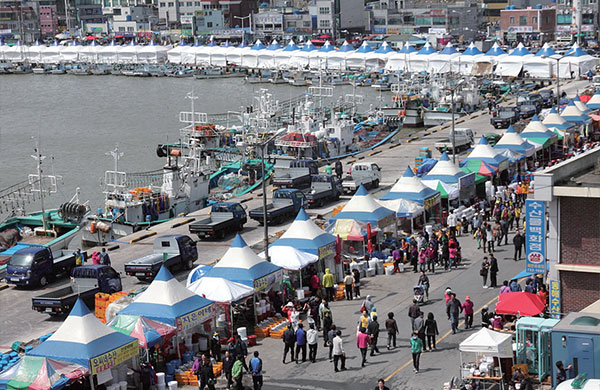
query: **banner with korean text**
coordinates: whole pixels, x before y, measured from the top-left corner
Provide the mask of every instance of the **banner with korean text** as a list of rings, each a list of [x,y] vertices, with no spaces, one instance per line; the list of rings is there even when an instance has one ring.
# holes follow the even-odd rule
[[[526,271],[532,273],[538,273],[545,274],[546,270],[545,245],[546,230],[545,213],[545,202],[534,200],[526,200],[526,238],[525,242],[526,250]]]

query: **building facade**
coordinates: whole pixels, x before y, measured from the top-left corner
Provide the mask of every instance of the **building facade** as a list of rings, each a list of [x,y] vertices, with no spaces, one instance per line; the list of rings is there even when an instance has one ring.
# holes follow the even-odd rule
[[[506,40],[516,40],[520,41],[527,38],[532,39],[539,39],[543,41],[548,41],[553,39],[556,28],[556,8],[530,8],[526,9],[510,9],[501,11],[500,24],[500,30]]]
[[[55,36],[58,32],[58,20],[57,9],[56,5],[39,5],[39,17],[40,33],[42,37],[47,37],[51,38]]]
[[[11,33],[15,36],[18,36],[21,41],[28,43],[32,42],[39,36],[39,19],[35,9],[26,3],[22,3],[5,3],[4,6],[0,6],[0,29]]]
[[[360,32],[366,31],[366,16],[364,2],[363,0],[314,0],[311,6],[308,7],[311,15],[313,15],[314,33],[331,35],[333,38],[337,38],[339,33],[343,31]]]
[[[560,313],[567,313],[581,310],[600,299],[600,223],[600,171],[598,165],[600,157],[600,149],[596,148],[556,165],[534,175],[535,183],[534,199],[546,202],[548,221],[548,230],[546,244],[546,258],[550,263],[549,280],[560,281]]]
[[[208,11],[212,10],[221,11],[223,15],[225,27],[230,28],[244,24],[245,28],[251,25],[251,14],[257,13],[257,2],[252,0],[158,0],[158,8],[159,24],[164,27],[169,28],[180,28],[184,24],[189,24],[198,11]]]

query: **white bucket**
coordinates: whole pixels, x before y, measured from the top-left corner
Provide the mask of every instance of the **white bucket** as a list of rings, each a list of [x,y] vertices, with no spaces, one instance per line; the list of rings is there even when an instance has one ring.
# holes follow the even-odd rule
[[[123,381],[119,382],[119,384],[120,390],[127,390],[127,381]]]
[[[241,328],[237,328],[237,332],[240,337],[243,341],[247,341],[247,331],[246,327],[239,327]]]
[[[388,275],[392,275],[394,272],[394,267],[390,265],[390,266],[385,267],[385,274]]]
[[[400,272],[404,272],[404,265],[403,263],[399,263],[398,266],[398,268]]]
[[[178,385],[177,381],[171,381],[167,384],[168,386],[168,390],[176,390],[178,387]]]
[[[202,351],[207,351],[208,349],[208,342],[207,338],[203,337],[200,337],[199,340],[199,350]]]
[[[165,383],[165,373],[163,372],[158,372],[156,373],[157,381],[157,385],[162,384],[164,387]]]
[[[382,274],[384,273],[383,264],[384,264],[383,260],[378,260],[376,264],[377,274]]]
[[[303,299],[305,296],[305,291],[303,290],[298,289],[297,291],[296,289],[297,298],[299,299]]]
[[[368,276],[371,277],[375,276],[376,274],[376,269],[374,268],[368,268],[367,273]]]
[[[166,390],[166,384],[162,383],[163,384],[156,384],[156,389],[159,390]]]

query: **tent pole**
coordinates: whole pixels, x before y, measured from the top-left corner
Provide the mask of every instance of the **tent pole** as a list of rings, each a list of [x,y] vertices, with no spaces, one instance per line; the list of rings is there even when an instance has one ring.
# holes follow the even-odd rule
[[[179,334],[177,334],[175,338],[176,346],[177,351],[178,359],[181,360],[180,346],[179,339]]]
[[[302,278],[302,270],[300,267],[299,272],[299,281],[300,289],[304,288],[303,287]]]
[[[91,390],[95,390],[94,389],[93,374],[90,373],[89,377],[90,385]]]
[[[253,308],[255,324],[258,324],[256,308],[256,293],[254,293],[253,296]]]
[[[234,327],[233,320],[233,305],[234,304],[230,303],[230,333],[232,338],[233,336],[233,331]]]
[[[146,360],[149,361],[149,349],[147,346],[146,351]]]

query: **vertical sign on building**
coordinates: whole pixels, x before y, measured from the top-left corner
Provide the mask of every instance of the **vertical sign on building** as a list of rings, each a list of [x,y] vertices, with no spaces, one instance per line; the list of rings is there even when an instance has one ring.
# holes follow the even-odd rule
[[[545,247],[546,226],[545,219],[545,204],[543,201],[531,200],[526,200],[526,271],[532,273],[538,273],[545,274],[546,270]]]
[[[549,283],[550,288],[549,295],[549,312],[553,318],[560,319],[561,307],[560,285],[560,281],[556,280],[550,280]]]

